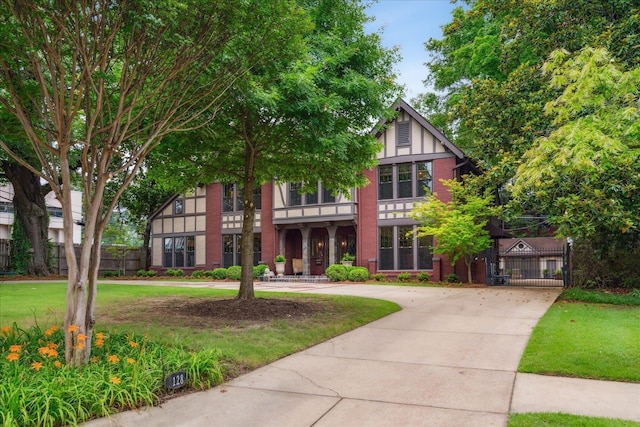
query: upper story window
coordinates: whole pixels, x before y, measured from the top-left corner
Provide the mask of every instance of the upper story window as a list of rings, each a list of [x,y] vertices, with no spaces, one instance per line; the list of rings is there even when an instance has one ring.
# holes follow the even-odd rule
[[[311,205],[321,203],[336,203],[336,198],[330,189],[324,188],[320,182],[318,181],[316,191],[302,194],[301,191],[302,183],[289,183],[289,206]]]
[[[423,197],[433,190],[432,161],[425,161],[416,163],[405,163],[394,165],[382,165],[378,167],[378,200],[413,198]]]
[[[378,197],[380,200],[389,199],[393,198],[393,165],[385,165],[378,168]]]
[[[411,121],[406,121],[404,122],[396,122],[396,141],[397,145],[410,145],[411,141],[410,134],[410,127]]]
[[[182,199],[176,199],[174,202],[174,214],[179,215],[179,214],[183,214],[184,210],[184,204]]]
[[[244,202],[244,193],[237,183],[232,184],[224,184],[223,189],[223,212],[227,212],[242,211]],[[253,191],[253,202],[256,209],[261,209],[261,186],[256,186]]]

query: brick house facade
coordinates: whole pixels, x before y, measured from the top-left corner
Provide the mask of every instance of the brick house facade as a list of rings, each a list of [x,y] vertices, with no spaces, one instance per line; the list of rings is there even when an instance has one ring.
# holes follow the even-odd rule
[[[364,172],[370,182],[366,187],[351,190],[350,199],[342,195],[334,196],[319,183],[317,193],[300,194],[296,184],[265,183],[254,194],[254,202],[257,208],[254,232],[254,264],[265,263],[274,269],[273,258],[282,253],[287,259],[285,274],[294,274],[294,258],[304,275],[322,275],[328,265],[339,262],[343,254],[350,253],[356,257],[354,265],[364,266],[372,273],[381,272],[393,277],[400,272],[430,271],[434,280],[443,280],[453,269],[444,257],[431,252],[432,239],[415,239],[405,235],[418,224],[406,216],[416,202],[420,201],[432,190],[445,202],[451,197],[439,180],[459,177],[469,171],[470,165],[462,151],[409,105],[401,100],[396,103],[397,117],[375,135],[383,147],[378,155],[378,168]],[[152,218],[152,268],[161,271],[170,268],[182,268],[187,273],[195,269],[209,269],[239,264],[242,215],[236,185],[214,183],[198,188],[193,193],[172,197]],[[484,281],[484,262],[478,262],[473,276],[476,282]],[[456,271],[462,280],[466,279],[466,269],[461,265]]]

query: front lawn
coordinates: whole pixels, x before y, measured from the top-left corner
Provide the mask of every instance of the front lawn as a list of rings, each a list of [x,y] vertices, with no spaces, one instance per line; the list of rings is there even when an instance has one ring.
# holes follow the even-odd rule
[[[256,293],[262,308],[260,316],[237,319],[245,307],[233,300],[236,291],[181,287],[99,284],[96,323],[92,338],[74,332],[74,345],[92,344],[92,359],[88,366],[78,369],[65,366],[62,325],[65,307],[65,283],[25,283],[0,285],[0,426],[74,425],[93,417],[128,408],[157,403],[170,392],[162,387],[167,373],[183,370],[187,373],[187,391],[210,387],[228,378],[303,349],[399,310],[399,305],[387,301],[347,296],[338,296]],[[210,302],[223,303],[227,310],[210,310]],[[280,310],[269,319],[269,311],[274,305]],[[221,311],[231,316],[225,319]]]
[[[510,427],[554,427],[558,426],[567,427],[639,427],[640,423],[631,421],[607,418],[580,416],[567,414],[553,413],[528,413],[526,414],[514,414],[510,415],[507,426]]]
[[[594,300],[595,296],[589,292],[568,290],[563,293],[561,300],[555,303],[540,320],[534,330],[520,363],[519,372],[620,381],[640,382],[640,307],[636,306],[580,302],[576,300]],[[625,305],[629,301],[626,295],[618,299],[606,295],[608,302],[622,301]]]

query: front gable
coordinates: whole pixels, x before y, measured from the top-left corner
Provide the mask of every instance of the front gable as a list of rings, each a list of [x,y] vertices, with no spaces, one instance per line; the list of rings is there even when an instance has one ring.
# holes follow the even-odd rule
[[[464,159],[464,153],[456,146],[440,131],[436,128],[406,102],[399,100],[395,107],[398,115],[390,122],[382,121],[376,129],[384,129],[374,133],[383,147],[378,154],[378,160],[392,158],[410,156],[455,157],[459,159]]]

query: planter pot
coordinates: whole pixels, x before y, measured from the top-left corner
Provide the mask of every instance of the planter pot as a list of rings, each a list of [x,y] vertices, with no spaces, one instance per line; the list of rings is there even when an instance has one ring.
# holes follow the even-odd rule
[[[285,263],[283,262],[276,262],[275,264],[276,272],[278,276],[282,276],[284,275],[285,267]]]
[[[341,261],[342,265],[346,267],[351,267],[353,265],[353,261]]]

